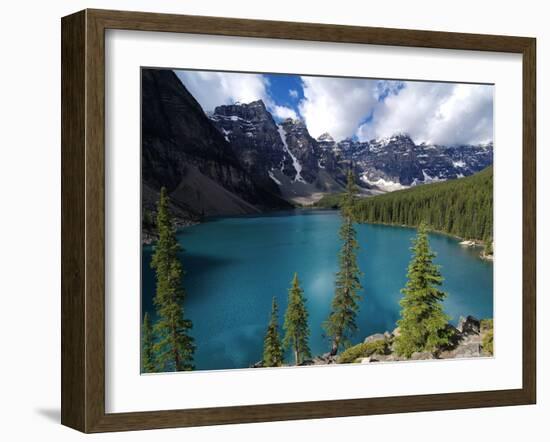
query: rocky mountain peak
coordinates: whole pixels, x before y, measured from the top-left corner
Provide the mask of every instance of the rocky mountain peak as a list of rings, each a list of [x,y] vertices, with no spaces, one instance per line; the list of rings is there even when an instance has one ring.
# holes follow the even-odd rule
[[[326,132],[322,134],[317,138],[318,143],[319,142],[335,142],[334,138],[327,132]]]
[[[299,119],[287,118],[280,123],[283,126],[292,130],[291,128],[296,128],[298,129],[307,131],[307,127],[304,121],[305,120]],[[310,136],[308,131],[308,136]]]
[[[142,139],[142,204],[145,210],[155,210],[159,190],[164,186],[170,194],[172,210],[180,220],[196,220],[208,215],[256,213],[268,209],[289,207],[288,203],[279,196],[277,187],[266,186],[249,172],[238,155],[234,151],[228,139],[205,113],[197,101],[173,72],[169,70],[143,69],[142,74],[142,113],[141,117]]]
[[[485,148],[481,146],[462,146],[452,147],[422,143],[416,145],[408,134],[397,134],[383,139],[371,140],[368,144],[368,149],[352,149],[351,158],[360,170],[362,179],[366,183],[370,185],[376,185],[384,190],[394,190],[402,187],[464,177],[479,171],[492,164],[492,148]]]
[[[217,106],[212,114],[210,114],[210,118],[215,121],[221,119],[226,119],[228,118],[234,121],[238,121],[240,119],[251,122],[268,121],[273,124],[275,124],[272,116],[271,116],[262,100],[259,100],[248,103],[236,103],[228,105],[223,105]]]
[[[306,182],[310,183],[314,181],[317,175],[319,167],[319,150],[317,141],[310,135],[304,120],[288,118],[282,122],[280,126],[284,134],[284,138],[285,146],[295,165],[299,163],[300,165],[301,176]]]
[[[258,99],[260,100],[253,101],[249,103],[248,104],[249,107],[256,107],[263,108],[265,111],[266,109],[266,108],[265,104],[262,99]]]
[[[293,177],[297,174],[291,158],[279,127],[261,99],[247,104],[237,103],[230,105],[224,105],[216,107],[214,112],[210,115],[210,119],[230,144],[232,149],[246,169],[261,184],[275,193],[279,192],[279,184],[283,176],[275,177],[275,171],[285,176]]]
[[[415,143],[408,134],[402,133],[398,133],[391,136],[371,140],[368,144],[379,146],[403,146],[414,147]]]

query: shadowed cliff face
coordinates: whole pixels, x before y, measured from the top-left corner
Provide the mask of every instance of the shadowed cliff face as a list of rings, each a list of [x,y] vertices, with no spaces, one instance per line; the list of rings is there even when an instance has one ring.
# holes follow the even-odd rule
[[[311,137],[304,122],[300,120],[287,119],[277,124],[261,99],[247,104],[241,103],[219,106],[208,116],[231,146],[241,165],[263,186],[279,193],[286,199],[302,203],[310,203],[325,192],[336,192],[344,190],[342,184],[345,180],[345,175],[339,165],[333,159],[332,151],[322,151],[317,141]]]
[[[285,152],[279,129],[272,116],[268,111],[263,101],[259,100],[246,104],[223,105],[216,107],[210,119],[224,137],[231,145],[236,156],[241,164],[252,176],[266,187],[278,193],[279,191],[277,184],[269,177],[269,171],[277,170],[288,176],[295,172],[290,157]]]
[[[195,217],[205,215],[228,215],[252,213],[270,209],[287,208],[288,204],[277,195],[278,189],[262,187],[243,167],[229,144],[204,113],[201,107],[171,70],[143,69],[142,74],[142,162],[143,204],[145,208],[154,208],[155,196],[163,185],[167,188],[180,217]]]

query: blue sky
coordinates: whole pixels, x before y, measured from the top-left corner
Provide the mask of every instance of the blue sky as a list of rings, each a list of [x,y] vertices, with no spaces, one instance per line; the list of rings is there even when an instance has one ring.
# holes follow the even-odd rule
[[[455,83],[425,82],[329,77],[320,77],[280,74],[261,74],[176,70],[176,74],[206,111],[213,111],[216,106],[238,102],[247,103],[261,98],[277,122],[290,117],[304,120],[311,135],[317,137],[327,131],[337,140],[350,137],[362,140],[392,136],[397,133],[408,133],[416,143],[424,142],[450,145],[457,144],[474,144],[493,141],[493,86]]]
[[[268,74],[264,74],[263,77],[267,80],[268,84],[267,88],[270,95],[276,103],[290,108],[295,111],[298,116],[299,112],[298,103],[304,98],[301,77],[296,75]]]

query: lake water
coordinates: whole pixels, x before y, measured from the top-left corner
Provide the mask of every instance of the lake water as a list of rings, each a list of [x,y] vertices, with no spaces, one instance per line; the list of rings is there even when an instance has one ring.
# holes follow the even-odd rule
[[[310,347],[314,355],[328,352],[330,344],[323,336],[321,325],[328,315],[333,292],[340,242],[338,235],[340,216],[336,211],[295,211],[254,217],[219,218],[181,230],[177,237],[185,251],[180,255],[185,270],[184,285],[186,291],[185,316],[193,321],[192,334],[196,340],[195,367],[200,370],[245,368],[261,359],[264,334],[269,319],[272,297],[277,297],[281,326],[287,302],[287,290],[296,271],[307,299],[311,332]],[[415,235],[415,229],[358,223],[356,227],[359,243],[358,262],[362,272],[363,298],[357,320],[359,330],[353,342],[360,342],[370,334],[393,330],[399,315],[400,290],[406,282],[407,266],[411,256],[411,240]],[[461,315],[471,315],[481,318],[493,318],[493,264],[479,259],[479,249],[462,248],[456,239],[444,235],[430,234],[430,245],[437,254],[436,261],[445,279],[443,289],[449,294],[444,308],[455,324]],[[143,288],[142,311],[155,317],[152,299],[155,285],[154,274],[150,267],[152,247],[143,246],[142,277]]]

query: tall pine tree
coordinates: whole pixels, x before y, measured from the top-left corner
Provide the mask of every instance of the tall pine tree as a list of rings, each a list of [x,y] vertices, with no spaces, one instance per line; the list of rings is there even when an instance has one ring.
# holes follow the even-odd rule
[[[400,302],[402,308],[401,317],[397,324],[400,329],[400,333],[395,342],[395,352],[408,358],[415,352],[427,351],[436,354],[440,348],[449,342],[450,334],[447,327],[449,317],[444,313],[442,302],[447,295],[438,288],[442,283],[443,279],[437,266],[433,262],[436,255],[430,250],[426,224],[421,222],[416,237],[413,241],[413,256],[408,268],[408,280],[402,292],[404,296]]]
[[[353,223],[353,210],[355,205],[357,189],[354,175],[351,169],[348,171],[346,191],[340,207],[342,221],[339,234],[343,244],[339,254],[339,270],[336,275],[335,294],[332,301],[330,315],[323,325],[327,336],[332,339],[331,355],[336,355],[340,345],[347,345],[351,336],[357,329],[355,318],[359,309],[358,303],[361,299],[359,293],[362,289],[360,278],[362,274],[357,264],[356,251],[359,247],[356,237],[356,233]]]
[[[151,373],[155,371],[156,364],[155,363],[155,356],[153,348],[154,342],[154,337],[152,325],[147,311],[144,316],[142,328],[142,351],[141,355],[142,365],[142,373]]]
[[[182,280],[184,273],[178,255],[181,248],[176,240],[174,224],[168,208],[169,200],[165,187],[162,187],[158,204],[156,224],[159,238],[152,259],[151,266],[156,272],[156,291],[154,302],[157,311],[158,321],[153,328],[158,339],[154,346],[158,364],[165,370],[180,371],[193,369],[192,361],[195,348],[192,337],[188,334],[192,324],[190,320],[185,319],[183,305],[185,294],[182,284]]]
[[[308,316],[303,291],[300,287],[297,274],[295,272],[291,287],[288,294],[288,303],[283,327],[285,331],[283,346],[286,348],[291,348],[294,354],[295,364],[299,365],[306,359],[311,357],[308,341],[309,335]]]
[[[278,308],[275,297],[273,297],[272,304],[271,314],[269,323],[264,341],[263,362],[263,367],[280,367],[283,363],[283,352],[278,329]]]

